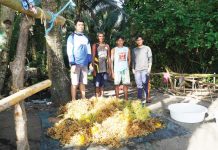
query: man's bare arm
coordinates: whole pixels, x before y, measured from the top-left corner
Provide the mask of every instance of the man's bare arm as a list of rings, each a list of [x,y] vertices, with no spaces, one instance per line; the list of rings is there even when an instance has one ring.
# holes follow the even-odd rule
[[[109,45],[107,45],[107,49],[108,59],[107,61],[108,73],[111,73],[111,54]]]
[[[111,60],[110,58],[111,66],[110,64],[111,70],[112,75],[114,72],[113,66],[114,58],[114,47],[111,51]]]
[[[130,68],[131,60],[131,52],[129,48],[128,53],[128,64]]]

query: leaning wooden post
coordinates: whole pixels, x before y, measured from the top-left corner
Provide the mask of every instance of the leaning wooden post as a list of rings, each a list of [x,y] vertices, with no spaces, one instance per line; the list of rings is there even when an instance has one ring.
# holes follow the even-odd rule
[[[13,62],[10,63],[10,67],[12,74],[12,90],[14,93],[17,92],[24,87],[24,76],[25,60],[27,47],[28,39],[29,29],[34,22],[32,18],[26,19],[28,18],[23,16],[20,24],[20,28],[19,37],[17,45],[16,56]],[[15,128],[17,140],[16,142],[17,144],[17,149],[20,150],[29,150],[29,146],[27,134],[27,119],[25,109],[23,102],[21,102],[17,104],[16,103],[14,112],[15,124]]]

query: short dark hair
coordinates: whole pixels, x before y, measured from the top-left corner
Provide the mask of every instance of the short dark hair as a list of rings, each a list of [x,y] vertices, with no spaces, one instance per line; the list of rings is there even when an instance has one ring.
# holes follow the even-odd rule
[[[116,37],[116,41],[118,41],[120,39],[125,40],[125,38],[123,36],[119,35]]]
[[[76,18],[74,22],[75,26],[78,22],[83,22],[84,24],[84,20],[81,18]]]
[[[97,34],[98,37],[101,33],[102,34],[105,36],[105,33],[101,31],[100,30]]]
[[[139,38],[141,38],[143,41],[144,39],[142,35],[137,35],[135,39],[136,40]]]

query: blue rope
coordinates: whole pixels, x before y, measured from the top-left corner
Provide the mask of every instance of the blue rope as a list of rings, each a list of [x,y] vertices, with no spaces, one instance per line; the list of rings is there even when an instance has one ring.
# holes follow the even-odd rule
[[[75,5],[72,0],[69,0],[67,4],[59,11],[55,14],[51,12],[49,12],[51,17],[51,20],[49,21],[50,25],[51,26],[47,29],[45,29],[45,36],[47,36],[47,35],[52,29],[54,25],[54,23],[57,17],[58,17],[70,4],[73,8]]]

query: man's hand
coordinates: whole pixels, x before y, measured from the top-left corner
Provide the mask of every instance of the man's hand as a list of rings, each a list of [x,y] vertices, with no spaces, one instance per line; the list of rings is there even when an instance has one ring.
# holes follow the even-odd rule
[[[112,79],[114,79],[114,72],[112,72],[111,75]]]
[[[71,72],[74,73],[76,72],[76,65],[72,65],[71,68]]]
[[[96,72],[93,67],[93,66],[92,62],[89,66],[89,69],[92,75],[95,76],[96,76]]]
[[[149,76],[151,72],[151,65],[149,65],[148,70],[147,76],[148,75]]]
[[[91,70],[93,70],[94,69],[92,63],[90,63],[89,68]]]
[[[135,74],[135,69],[132,69],[133,74]]]

